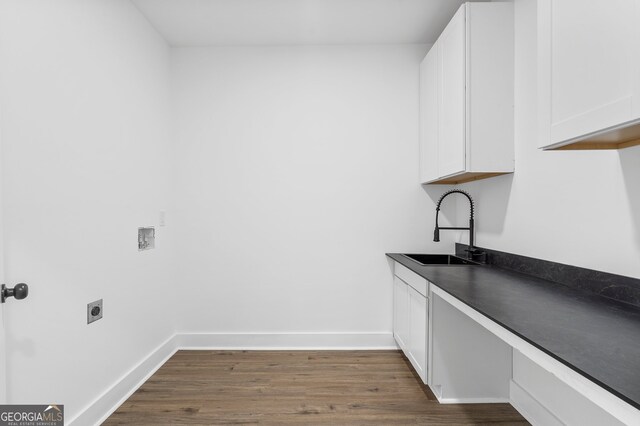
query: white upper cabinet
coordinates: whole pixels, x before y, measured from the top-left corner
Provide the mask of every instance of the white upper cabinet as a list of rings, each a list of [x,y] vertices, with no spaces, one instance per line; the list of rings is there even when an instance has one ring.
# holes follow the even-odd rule
[[[538,68],[540,137],[539,146],[545,149],[615,149],[640,143],[640,0],[538,0]]]
[[[513,85],[514,73],[513,7],[511,3],[467,3],[461,6],[420,65],[420,183],[460,183],[514,172],[513,126]]]

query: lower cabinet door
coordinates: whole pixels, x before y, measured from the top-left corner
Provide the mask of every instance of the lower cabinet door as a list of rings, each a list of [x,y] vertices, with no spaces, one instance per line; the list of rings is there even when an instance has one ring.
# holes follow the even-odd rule
[[[408,351],[409,331],[409,301],[408,290],[409,286],[399,278],[394,276],[394,305],[393,332],[395,340],[406,355]]]
[[[409,323],[408,356],[417,373],[425,384],[427,381],[427,345],[428,315],[428,299],[408,285],[409,313]]]

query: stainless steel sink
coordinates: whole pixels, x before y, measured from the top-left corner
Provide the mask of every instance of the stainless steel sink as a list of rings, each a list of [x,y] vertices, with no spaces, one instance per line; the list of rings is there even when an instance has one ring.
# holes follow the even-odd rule
[[[441,254],[404,254],[402,255],[422,265],[478,265],[479,263],[474,261],[458,257],[453,255]]]

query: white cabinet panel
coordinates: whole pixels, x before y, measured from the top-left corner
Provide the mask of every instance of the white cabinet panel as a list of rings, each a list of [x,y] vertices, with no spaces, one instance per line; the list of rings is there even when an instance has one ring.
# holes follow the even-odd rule
[[[432,339],[431,380],[430,385],[440,403],[509,402],[509,385],[512,370],[511,359],[511,347],[436,294],[439,289],[431,283],[430,288],[434,289],[431,294],[432,310],[430,314]]]
[[[631,123],[640,118],[640,36],[640,0],[538,0],[538,18],[540,147],[546,148],[558,146],[587,137],[592,134]]]
[[[461,7],[447,26],[437,41],[439,64],[438,70],[440,87],[438,103],[439,107],[438,169],[439,176],[446,176],[465,171],[465,86],[466,80],[465,57],[465,7]]]
[[[434,45],[425,58],[420,67],[420,176],[421,182],[425,182],[437,179],[439,175],[438,160],[438,102],[439,96],[438,89],[439,85],[438,78],[438,46]]]
[[[409,339],[409,312],[408,285],[397,277],[394,277],[394,320],[393,331],[394,337],[400,347],[403,351],[406,350]]]
[[[427,381],[427,360],[426,356],[427,352],[427,340],[428,310],[427,298],[419,293],[410,286],[408,290],[409,302],[409,358],[416,371],[425,384]]]

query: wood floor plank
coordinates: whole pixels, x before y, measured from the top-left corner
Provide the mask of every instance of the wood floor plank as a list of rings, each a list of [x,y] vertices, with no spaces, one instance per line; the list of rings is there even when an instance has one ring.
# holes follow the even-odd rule
[[[524,425],[528,424],[510,404],[439,404],[429,389],[423,385],[400,351],[199,351],[179,351],[108,418],[104,425],[213,425],[222,424],[301,425],[474,425],[485,424]]]

